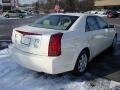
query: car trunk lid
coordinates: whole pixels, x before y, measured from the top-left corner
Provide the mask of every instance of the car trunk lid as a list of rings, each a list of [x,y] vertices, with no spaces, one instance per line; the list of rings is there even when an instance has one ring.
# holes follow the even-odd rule
[[[25,52],[26,52],[34,54],[43,55],[48,55],[48,51],[49,41],[52,34],[53,36],[53,34],[61,32],[60,30],[56,30],[50,29],[39,28],[28,26],[22,26],[24,27],[16,28],[13,30],[12,40],[15,46],[15,48],[16,48]]]

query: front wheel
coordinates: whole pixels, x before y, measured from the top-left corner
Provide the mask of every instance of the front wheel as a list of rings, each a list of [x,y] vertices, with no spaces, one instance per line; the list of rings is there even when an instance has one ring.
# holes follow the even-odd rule
[[[80,74],[84,73],[87,67],[89,57],[88,56],[86,51],[82,51],[79,56],[76,63],[74,70],[75,75],[76,74]]]
[[[23,15],[19,15],[19,18],[23,18],[24,16]]]

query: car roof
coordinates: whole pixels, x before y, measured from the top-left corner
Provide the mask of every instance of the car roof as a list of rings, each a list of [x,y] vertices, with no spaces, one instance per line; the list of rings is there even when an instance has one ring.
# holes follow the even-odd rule
[[[52,13],[48,15],[65,15],[72,16],[76,16],[80,17],[84,16],[88,17],[86,16],[96,16],[98,15],[91,14],[79,13]]]
[[[76,16],[80,16],[84,14],[82,13],[52,13],[49,15],[65,15]]]

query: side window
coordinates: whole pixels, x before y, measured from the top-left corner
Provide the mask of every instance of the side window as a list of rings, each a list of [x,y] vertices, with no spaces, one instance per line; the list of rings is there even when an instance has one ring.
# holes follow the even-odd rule
[[[108,26],[107,22],[104,22],[106,21],[99,17],[96,17],[96,19],[100,27],[100,29],[104,29],[108,27]]]
[[[12,11],[8,11],[8,13],[12,13]]]
[[[99,30],[100,29],[95,17],[93,16],[88,16],[86,20],[86,31],[90,31]]]
[[[9,13],[16,13],[13,11],[9,11]]]

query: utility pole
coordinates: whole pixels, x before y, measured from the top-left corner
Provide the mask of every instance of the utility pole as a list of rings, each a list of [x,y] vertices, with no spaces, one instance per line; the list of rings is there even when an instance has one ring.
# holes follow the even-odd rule
[[[35,4],[35,9],[37,14],[39,14],[39,0],[37,0],[37,2]]]

